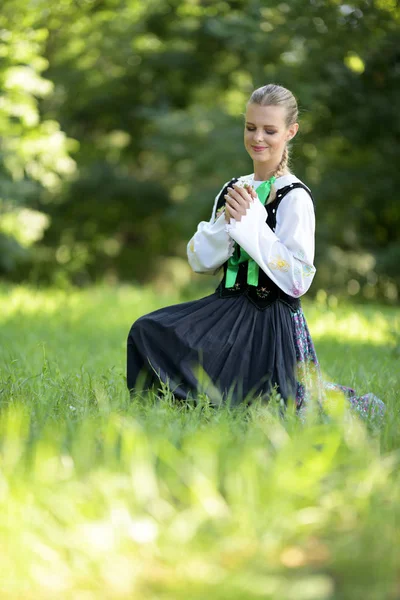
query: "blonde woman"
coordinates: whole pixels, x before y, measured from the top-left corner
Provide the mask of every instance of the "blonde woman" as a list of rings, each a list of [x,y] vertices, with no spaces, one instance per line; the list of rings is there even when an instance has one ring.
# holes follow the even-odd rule
[[[373,393],[358,397],[351,388],[332,383],[323,382],[315,350],[301,306],[301,298],[311,286],[316,270],[314,263],[315,235],[315,206],[311,190],[289,169],[289,144],[299,130],[297,101],[291,91],[279,85],[269,84],[255,90],[247,103],[244,130],[244,145],[253,162],[253,173],[233,179],[225,184],[215,198],[210,221],[201,221],[187,246],[188,263],[196,273],[217,273],[223,270],[223,276],[215,292],[201,299],[159,309],[140,318],[133,325],[128,336],[127,359],[127,386],[132,393],[137,389],[140,373],[145,387],[159,379],[169,383],[175,396],[184,400],[204,390],[215,402],[228,401],[233,405],[260,397],[268,402],[273,389],[283,405],[293,402],[302,415],[312,395],[322,404],[328,390],[343,392],[351,404],[363,417],[370,413],[382,416],[386,407]]]

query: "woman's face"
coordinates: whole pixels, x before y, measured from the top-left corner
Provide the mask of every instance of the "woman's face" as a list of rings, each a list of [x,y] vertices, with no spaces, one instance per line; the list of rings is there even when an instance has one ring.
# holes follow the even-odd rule
[[[264,163],[272,168],[278,165],[281,159],[285,144],[290,139],[297,133],[298,127],[298,122],[287,128],[285,122],[285,108],[282,106],[270,105],[272,106],[262,106],[253,103],[249,103],[246,111],[244,135],[244,144],[246,149],[253,161]]]

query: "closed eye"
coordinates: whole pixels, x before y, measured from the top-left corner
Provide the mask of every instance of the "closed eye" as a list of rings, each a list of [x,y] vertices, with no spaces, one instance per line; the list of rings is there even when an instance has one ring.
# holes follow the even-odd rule
[[[276,131],[273,131],[265,130],[267,134],[272,135],[276,133]],[[256,128],[248,127],[248,126],[245,128],[249,131],[254,131],[255,129]]]

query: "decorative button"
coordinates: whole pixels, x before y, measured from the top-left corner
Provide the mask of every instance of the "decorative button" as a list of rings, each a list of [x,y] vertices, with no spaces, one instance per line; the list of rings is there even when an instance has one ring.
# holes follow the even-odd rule
[[[277,209],[273,209],[272,212],[275,213],[275,210]]]
[[[237,290],[241,288],[241,287],[240,283],[237,282],[234,284],[235,285],[226,289],[233,290]]]
[[[262,287],[258,288],[257,287],[256,292],[257,296],[261,298],[266,298],[270,292],[271,291],[266,289],[268,288]]]

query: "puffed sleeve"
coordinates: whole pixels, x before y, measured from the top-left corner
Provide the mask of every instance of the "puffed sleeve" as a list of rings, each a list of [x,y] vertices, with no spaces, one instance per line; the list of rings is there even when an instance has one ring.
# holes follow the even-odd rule
[[[198,224],[196,232],[187,244],[187,251],[188,261],[194,272],[201,273],[213,272],[226,262],[233,253],[234,249],[234,241],[227,231],[226,224],[225,215],[223,211],[216,219],[216,211],[218,200],[224,189],[230,182],[226,182],[215,198],[210,222],[202,221]]]
[[[275,232],[266,224],[267,210],[257,198],[253,201],[240,221],[231,218],[230,223],[225,226],[227,232],[253,259],[266,274],[286,293],[293,297],[300,297],[309,289],[315,274],[316,270],[313,264],[315,248],[315,215],[313,203],[308,193],[302,188],[294,188],[283,198],[278,207],[276,215],[276,225]]]

